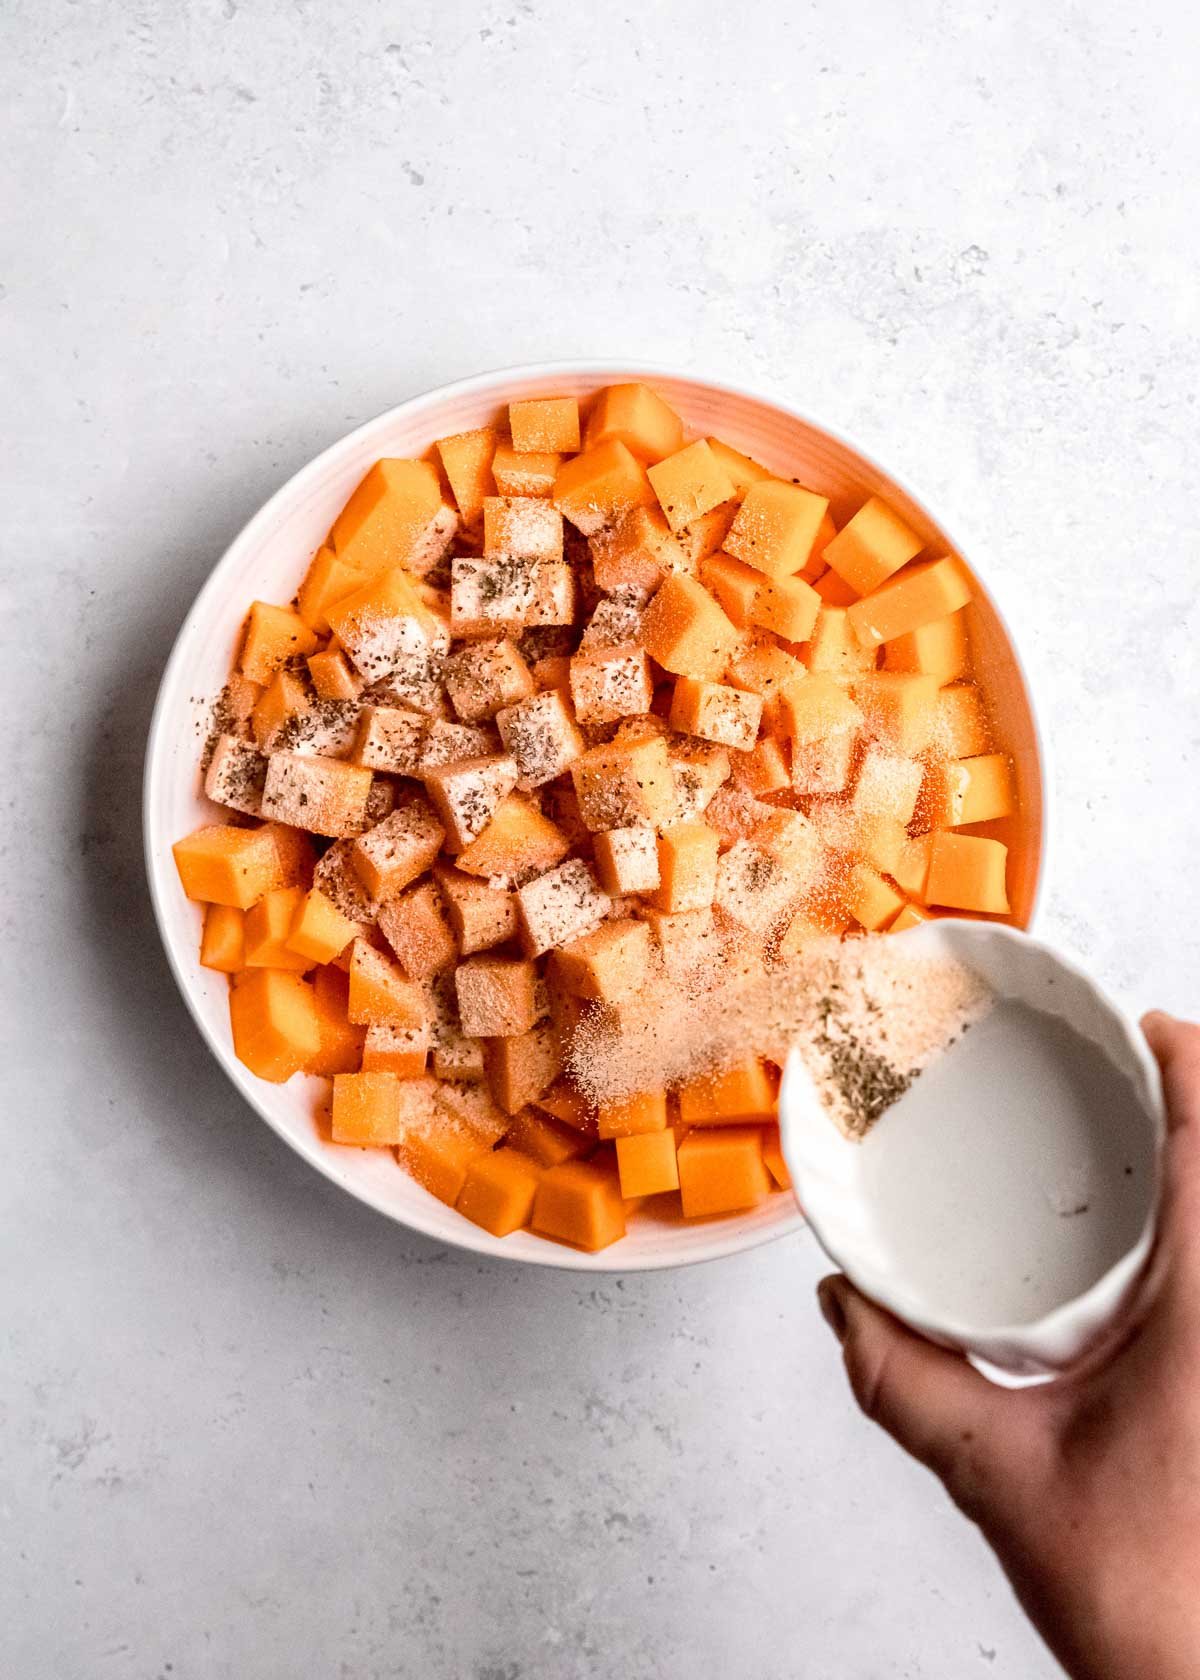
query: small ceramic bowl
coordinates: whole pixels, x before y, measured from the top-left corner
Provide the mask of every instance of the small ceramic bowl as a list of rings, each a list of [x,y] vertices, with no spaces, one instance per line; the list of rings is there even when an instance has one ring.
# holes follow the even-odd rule
[[[1003,924],[945,919],[896,935],[897,947],[918,958],[953,957],[980,976],[997,998],[995,1006],[961,1041],[927,1069],[860,1143],[848,1141],[831,1121],[799,1056],[791,1056],[781,1091],[781,1139],[797,1194],[821,1246],[862,1292],[930,1339],[962,1351],[997,1380],[1052,1374],[1071,1365],[1113,1320],[1145,1265],[1154,1237],[1165,1121],[1159,1069],[1133,1016],[1111,1000],[1079,966],[1040,941]]]
[[[210,705],[228,676],[250,600],[288,601],[338,511],[369,466],[379,457],[422,455],[435,439],[500,419],[509,400],[549,394],[585,396],[613,382],[646,381],[680,412],[691,432],[719,435],[781,475],[794,476],[828,497],[840,524],[870,495],[880,494],[896,507],[934,552],[972,556],[902,482],[879,467],[853,444],[784,405],[739,388],[642,365],[577,361],[483,374],[406,401],[332,445],[285,484],[250,521],[217,564],[187,615],[163,676],[148,743],[144,790],[144,838],[151,894],[167,955],[184,999],[213,1053],[247,1103],[314,1167],[355,1196],[409,1227],[452,1245],[524,1262],[583,1270],[642,1270],[718,1258],[795,1231],[804,1223],[792,1199],[778,1194],[751,1212],[690,1224],[641,1210],[621,1243],[596,1255],[573,1251],[522,1232],[498,1240],[437,1201],[399,1168],[389,1152],[338,1148],[323,1141],[313,1120],[320,1084],[298,1076],[283,1086],[258,1081],[233,1055],[225,978],[199,966],[200,910],[182,894],[169,850],[173,841],[222,813],[203,798],[198,768],[199,744],[207,734]],[[974,571],[977,593],[968,611],[976,656],[1001,738],[1014,756],[1019,814],[986,828],[1010,846],[1009,890],[1015,924],[1030,925],[1043,876],[1046,841],[1044,746],[1021,658],[988,588]]]

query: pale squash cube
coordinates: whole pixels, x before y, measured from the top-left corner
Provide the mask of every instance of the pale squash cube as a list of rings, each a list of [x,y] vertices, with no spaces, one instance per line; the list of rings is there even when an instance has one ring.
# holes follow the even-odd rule
[[[718,790],[732,775],[732,761],[730,752],[720,744],[689,735],[676,735],[668,739],[668,758],[675,780],[677,821],[687,821],[700,817]]]
[[[469,759],[493,756],[497,744],[495,731],[485,726],[474,726],[434,719],[429,722],[423,742],[418,773],[423,777],[443,766]]]
[[[455,636],[487,635],[500,628],[573,624],[576,612],[576,587],[573,567],[560,561],[523,558],[487,559],[458,555],[451,562],[450,626]]]
[[[619,740],[590,749],[570,766],[583,822],[591,832],[642,825],[660,828],[675,820],[677,812],[674,779],[665,742],[660,735],[642,740]]]
[[[627,826],[594,834],[594,854],[596,869],[601,885],[611,895],[643,894],[652,892],[660,885],[656,832],[650,826]]]
[[[942,907],[980,913],[1007,914],[1009,909],[1006,887],[1007,848],[1001,842],[989,838],[937,832],[931,842],[929,870],[926,890],[928,903]]]
[[[992,744],[991,728],[982,695],[976,684],[969,682],[955,682],[940,689],[937,696],[932,748],[935,753],[954,759],[972,758],[987,754]]]
[[[646,653],[637,646],[600,645],[575,654],[570,660],[569,675],[571,698],[576,717],[582,723],[599,724],[615,722],[624,717],[642,715],[648,711],[653,699],[654,687]]]
[[[327,615],[334,634],[366,681],[370,684],[406,671],[426,669],[431,654],[444,654],[449,645],[449,630],[442,618],[423,601],[407,572],[397,569],[382,573],[361,589],[329,607]]]
[[[577,652],[582,653],[594,650],[624,647],[638,642],[642,625],[642,607],[629,593],[620,596],[602,599],[596,606],[580,637]]]
[[[762,696],[738,688],[681,675],[675,682],[669,721],[674,729],[735,750],[750,751],[756,742],[763,711]]]
[[[852,728],[831,732],[820,739],[793,742],[790,771],[792,788],[797,794],[818,796],[838,794],[846,790],[850,785],[857,734]]]
[[[495,1102],[506,1115],[515,1115],[544,1094],[562,1073],[562,1054],[557,1034],[549,1022],[541,1022],[524,1034],[488,1037],[484,1044],[484,1062],[487,1085]]]
[[[399,776],[416,776],[425,748],[425,737],[429,731],[429,718],[422,712],[413,712],[402,706],[363,706],[358,722],[358,733],[352,755],[356,764],[364,764],[369,769],[386,769]]]
[[[262,816],[327,837],[360,835],[366,823],[366,805],[372,783],[371,770],[335,760],[313,758],[293,753],[275,753],[268,760],[261,801]]]
[[[588,933],[608,915],[611,905],[608,895],[601,890],[590,867],[583,860],[573,859],[565,862],[519,888],[516,894],[518,916],[523,946],[529,956],[536,956]]]
[[[621,591],[643,606],[669,573],[689,573],[694,567],[658,508],[635,507],[628,510],[611,528],[603,529],[589,539],[594,579],[598,588],[612,592]]]
[[[213,802],[251,816],[260,815],[268,761],[255,745],[230,734],[222,734],[215,744],[205,777],[205,794]]]
[[[527,1032],[537,1023],[536,970],[532,962],[520,958],[491,955],[475,955],[460,963],[455,971],[454,982],[462,1031],[470,1037],[485,1038],[516,1035]]]
[[[905,825],[912,821],[924,778],[924,768],[921,763],[905,756],[889,752],[878,746],[872,746],[867,751],[860,767],[853,797],[854,808],[864,816],[889,817]]]
[[[396,807],[390,815],[356,840],[352,855],[353,864],[369,894],[381,901],[395,896],[427,870],[435,861],[445,840],[445,830],[429,800],[417,789],[405,789],[398,797]]]
[[[382,905],[377,924],[408,976],[415,980],[425,980],[455,964],[459,955],[459,947],[438,886],[428,879],[417,884]]]
[[[517,767],[518,785],[525,790],[540,787],[564,773],[584,751],[584,741],[562,693],[556,689],[550,689],[498,711],[496,720],[505,748]]]
[[[664,581],[646,608],[642,625],[642,641],[650,656],[671,673],[715,680],[721,677],[739,645],[740,634],[710,593],[692,578],[674,574]]]
[[[760,936],[766,936],[782,919],[804,884],[776,858],[748,840],[739,839],[719,860],[713,905],[739,930]]]
[[[547,499],[530,497],[487,497],[484,502],[484,557],[488,560],[522,559],[559,562],[563,557],[563,521],[561,513]]]
[[[448,853],[462,852],[491,820],[502,799],[517,785],[518,769],[515,760],[507,755],[460,759],[423,772],[424,786],[445,833],[443,844]]]
[[[535,692],[534,679],[526,662],[513,642],[503,637],[469,643],[449,656],[442,673],[446,690],[459,718],[466,724],[479,724],[493,719],[498,711],[529,697]]]

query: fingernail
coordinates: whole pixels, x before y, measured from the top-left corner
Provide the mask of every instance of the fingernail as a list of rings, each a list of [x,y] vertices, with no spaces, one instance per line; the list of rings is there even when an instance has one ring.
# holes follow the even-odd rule
[[[841,1344],[844,1340],[847,1328],[846,1315],[833,1279],[827,1278],[817,1287],[818,1303],[823,1317]]]

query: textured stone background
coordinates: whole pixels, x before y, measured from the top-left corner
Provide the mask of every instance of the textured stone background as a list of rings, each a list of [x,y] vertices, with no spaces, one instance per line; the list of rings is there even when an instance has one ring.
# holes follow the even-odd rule
[[[596,1283],[478,1263],[393,1229],[305,1169],[235,1100],[173,994],[144,899],[138,828],[140,757],[157,675],[191,596],[224,546],[273,487],[348,427],[415,391],[483,367],[576,354],[648,357],[774,388],[849,430],[977,532],[1021,618],[1057,756],[1058,833],[1046,924],[1137,997],[1196,1008],[1196,391],[1195,183],[1200,166],[1196,12],[1179,4],[936,3],[560,6],[541,0],[319,6],[313,0],[8,0],[0,26],[4,174],[0,290],[4,600],[3,930],[5,1167],[0,1177],[2,1668],[24,1680],[291,1680],[294,1675],[489,1680],[735,1676],[749,1680],[1044,1680],[1053,1672],[984,1550],[927,1478],[855,1417],[810,1294],[822,1266],[808,1238],[693,1272]]]

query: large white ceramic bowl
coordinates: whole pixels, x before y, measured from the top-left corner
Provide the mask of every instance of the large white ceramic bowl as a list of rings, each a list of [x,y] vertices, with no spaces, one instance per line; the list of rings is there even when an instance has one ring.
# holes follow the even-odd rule
[[[405,1225],[456,1246],[530,1263],[592,1271],[653,1269],[718,1258],[797,1230],[804,1222],[791,1196],[775,1196],[752,1212],[694,1224],[637,1214],[624,1241],[594,1256],[521,1233],[497,1240],[434,1199],[399,1168],[389,1152],[342,1149],[322,1141],[313,1118],[321,1083],[298,1076],[282,1087],[259,1081],[233,1056],[226,979],[198,965],[201,912],[182,893],[171,858],[171,843],[218,813],[203,797],[197,761],[210,705],[228,676],[248,602],[255,598],[288,602],[339,509],[368,467],[379,457],[421,455],[436,438],[478,426],[495,417],[509,400],[543,394],[588,394],[604,384],[642,379],[661,392],[695,433],[719,435],[774,470],[828,496],[839,524],[871,493],[886,497],[936,552],[967,553],[907,487],[846,440],[785,405],[745,390],[652,367],[596,362],[547,364],[480,375],[409,400],[350,433],[298,472],[256,514],[221,558],[187,615],[165,670],[150,730],[144,784],[144,838],[151,895],[168,958],[186,1003],[215,1056],[248,1104],[314,1167],[352,1194]],[[1012,921],[1026,927],[1033,917],[1043,870],[1046,834],[1044,753],[1025,672],[991,592],[975,572],[978,593],[969,611],[974,641],[1001,738],[1014,755],[1020,814],[985,828],[1010,844]]]

